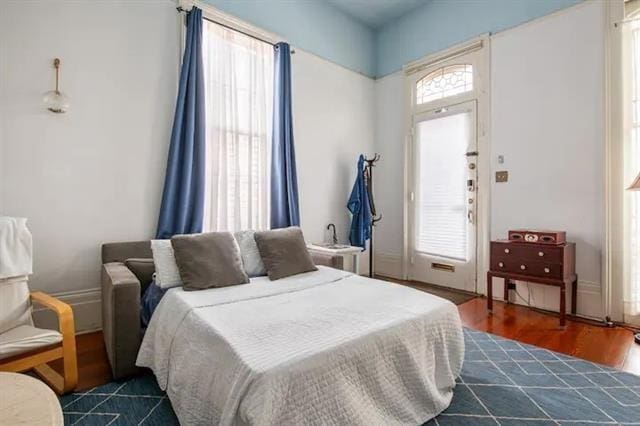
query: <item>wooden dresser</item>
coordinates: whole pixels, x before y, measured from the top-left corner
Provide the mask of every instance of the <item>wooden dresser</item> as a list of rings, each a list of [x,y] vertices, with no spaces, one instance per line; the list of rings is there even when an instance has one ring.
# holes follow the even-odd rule
[[[492,277],[504,278],[504,296],[505,302],[509,301],[509,291],[510,285],[514,280],[557,286],[560,290],[559,313],[561,326],[565,326],[566,287],[571,285],[571,313],[576,314],[577,292],[577,276],[575,272],[575,244],[567,242],[561,245],[554,245],[497,240],[491,242],[490,255],[490,269],[487,273],[487,301],[488,309],[492,310],[493,301],[492,296]]]

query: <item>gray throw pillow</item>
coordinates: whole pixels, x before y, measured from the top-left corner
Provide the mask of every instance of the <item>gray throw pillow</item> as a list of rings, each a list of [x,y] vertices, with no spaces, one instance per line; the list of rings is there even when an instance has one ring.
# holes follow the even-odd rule
[[[254,237],[267,272],[270,279],[274,280],[306,272],[317,270],[308,252],[301,229],[297,227],[290,227],[288,228],[278,229],[267,231],[255,232]]]
[[[125,260],[124,264],[138,279],[141,283],[144,289],[152,281],[155,270],[155,265],[153,259],[141,258],[130,258]]]
[[[232,234],[228,232],[213,232],[207,233],[175,236],[170,239],[173,247],[178,268],[185,290],[198,290],[216,287],[221,287],[249,283],[249,278],[243,269],[241,256],[238,245]]]
[[[244,270],[250,278],[267,275],[266,270],[256,243],[254,237],[255,231],[253,230],[235,231],[234,236],[239,246],[240,251],[243,263]]]

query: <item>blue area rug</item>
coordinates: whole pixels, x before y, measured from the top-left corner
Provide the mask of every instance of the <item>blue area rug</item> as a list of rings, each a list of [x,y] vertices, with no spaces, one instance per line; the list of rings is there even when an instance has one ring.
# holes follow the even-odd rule
[[[429,421],[426,425],[486,425],[623,424],[640,424],[640,377],[596,364],[478,331],[465,329],[466,354],[462,373],[458,381],[450,407],[438,417]],[[153,376],[145,375],[123,382],[112,382],[83,393],[74,393],[60,398],[66,425],[178,425],[177,420],[166,395],[159,389]]]

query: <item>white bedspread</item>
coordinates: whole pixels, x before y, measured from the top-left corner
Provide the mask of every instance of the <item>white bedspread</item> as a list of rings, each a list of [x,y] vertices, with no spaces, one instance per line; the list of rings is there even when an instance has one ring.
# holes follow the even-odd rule
[[[253,279],[250,284],[208,290],[188,292],[178,288],[169,290],[154,313],[139,352],[137,365],[153,369],[161,388],[166,390],[180,422],[185,425],[301,425],[306,424],[419,425],[438,414],[448,406],[462,365],[464,350],[463,336],[457,308],[450,302],[417,290],[324,267],[319,270],[272,282],[265,278]]]

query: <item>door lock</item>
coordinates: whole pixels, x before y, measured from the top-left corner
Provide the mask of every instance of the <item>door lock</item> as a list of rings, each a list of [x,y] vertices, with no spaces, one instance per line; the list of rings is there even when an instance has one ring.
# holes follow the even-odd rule
[[[468,181],[467,179],[467,183],[468,191],[470,192],[474,192],[475,190],[475,181],[473,179],[469,179]]]

